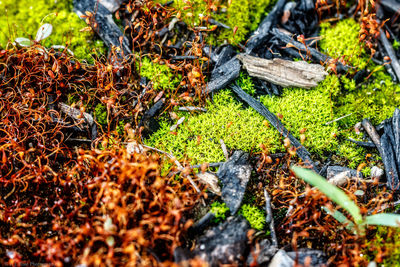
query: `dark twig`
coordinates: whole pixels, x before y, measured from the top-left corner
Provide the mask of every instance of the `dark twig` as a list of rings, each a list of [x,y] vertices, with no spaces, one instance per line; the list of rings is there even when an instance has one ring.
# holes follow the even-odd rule
[[[208,21],[210,24],[215,25],[219,27],[221,27],[227,29],[231,29],[231,27],[225,24],[215,20],[211,18],[209,18]]]
[[[375,145],[378,149],[379,151],[381,148],[381,144],[379,135],[376,130],[375,128],[368,119],[364,119],[362,122],[362,126],[363,126],[365,130],[368,134]]]
[[[399,79],[400,81],[400,64],[396,56],[396,54],[392,46],[388,40],[385,33],[381,28],[380,31],[380,40],[382,43],[386,52],[388,55],[391,61],[390,62],[393,69],[396,75],[398,81]]]
[[[291,143],[296,149],[297,155],[302,159],[304,163],[311,165],[316,172],[319,172],[315,164],[311,159],[311,155],[303,145],[287,130],[276,116],[272,113],[261,103],[253,98],[245,92],[236,83],[231,85],[232,90],[234,91],[243,102],[245,102],[252,107],[259,113],[263,116],[282,134],[282,136],[289,139]]]
[[[274,222],[272,210],[271,205],[271,199],[268,193],[264,187],[264,195],[266,203],[265,205],[266,215],[266,223],[269,224],[270,232],[271,233],[272,245],[276,247],[278,246],[278,243],[276,234],[274,226]]]
[[[283,9],[286,3],[286,0],[278,0],[277,2],[271,11],[267,16],[259,25],[257,29],[249,39],[249,40],[246,45],[246,53],[250,54],[251,52],[264,42],[268,35],[270,31],[276,24],[279,20],[279,18],[281,15],[283,11]]]
[[[358,145],[362,147],[369,148],[376,148],[376,145],[372,142],[368,142],[358,141],[351,138],[348,138],[347,140]]]
[[[185,55],[183,56],[171,56],[171,59],[174,60],[194,60],[199,58],[196,56]]]
[[[282,32],[276,28],[275,28],[271,30],[272,34],[281,41],[286,44],[290,44],[300,51],[306,52],[308,54],[316,61],[319,62],[327,62],[331,60],[332,60],[332,58],[326,55],[311,47],[307,47],[303,44],[299,42],[294,40],[289,36]],[[349,66],[345,66],[338,62],[337,66],[337,70],[340,72],[346,72],[349,68]]]

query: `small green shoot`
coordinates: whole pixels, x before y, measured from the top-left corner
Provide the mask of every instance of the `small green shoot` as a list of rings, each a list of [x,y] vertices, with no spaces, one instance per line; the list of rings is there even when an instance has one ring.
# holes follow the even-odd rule
[[[394,227],[400,227],[400,215],[394,214],[383,213],[366,216],[363,219],[359,208],[343,191],[334,185],[327,182],[325,178],[310,170],[295,166],[291,168],[295,175],[310,184],[314,186],[334,202],[347,211],[352,216],[354,224],[342,213],[338,211],[333,212],[326,208],[323,209],[341,223],[346,224],[347,229],[353,229],[355,224],[360,232],[358,233],[365,233],[365,225],[376,225]]]
[[[229,208],[227,207],[225,203],[222,203],[217,201],[213,203],[212,203],[210,212],[214,213],[215,217],[214,222],[218,223],[225,220],[227,212],[229,212]]]

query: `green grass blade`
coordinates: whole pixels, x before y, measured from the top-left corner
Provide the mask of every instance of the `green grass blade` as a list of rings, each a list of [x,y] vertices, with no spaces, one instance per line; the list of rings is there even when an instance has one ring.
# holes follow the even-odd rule
[[[394,227],[400,227],[400,215],[396,214],[388,214],[383,213],[379,214],[376,214],[368,216],[365,219],[364,224],[372,225],[376,225]]]
[[[346,229],[351,230],[351,231],[354,230],[354,223],[349,220],[344,214],[339,211],[336,210],[334,211],[329,210],[327,207],[323,206],[322,209],[327,213],[333,217],[339,222],[344,225],[345,225]]]
[[[291,168],[294,173],[300,178],[312,185],[316,187],[329,198],[334,202],[339,205],[344,209],[349,212],[349,213],[353,218],[355,223],[358,224],[362,223],[363,220],[360,211],[359,207],[346,195],[344,191],[333,185],[327,182],[325,178],[321,176],[310,170],[295,166]]]

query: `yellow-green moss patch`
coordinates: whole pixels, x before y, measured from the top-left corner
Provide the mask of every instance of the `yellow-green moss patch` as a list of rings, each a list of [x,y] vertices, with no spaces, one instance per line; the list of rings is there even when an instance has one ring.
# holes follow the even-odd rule
[[[66,0],[62,1],[42,0],[33,1],[29,0],[21,0],[17,1],[11,0],[2,0],[0,3],[0,10],[2,17],[0,24],[0,46],[5,46],[8,41],[13,41],[18,37],[24,37],[34,39],[39,26],[44,23],[50,23],[53,27],[53,31],[49,38],[42,41],[43,45],[48,47],[52,45],[67,45],[69,49],[73,51],[76,57],[82,59],[86,59],[92,62],[91,54],[94,49],[102,54],[105,50],[102,42],[94,40],[94,35],[87,32],[81,32],[80,30],[88,25],[80,19],[72,10],[72,0]]]

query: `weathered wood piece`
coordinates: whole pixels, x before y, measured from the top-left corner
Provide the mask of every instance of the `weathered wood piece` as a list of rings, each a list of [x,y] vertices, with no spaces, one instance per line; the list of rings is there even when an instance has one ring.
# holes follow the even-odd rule
[[[304,61],[292,61],[276,58],[272,60],[265,59],[244,54],[237,55],[237,57],[243,64],[250,76],[256,77],[284,87],[299,87],[308,89],[317,86],[320,81],[324,80],[325,76],[328,75],[323,66],[318,64],[311,64]]]
[[[127,55],[131,53],[129,42],[121,30],[116,24],[113,19],[112,14],[109,10],[96,0],[74,0],[73,3],[74,8],[74,12],[80,17],[86,14],[86,10],[87,11],[94,14],[94,18],[97,25],[94,28],[94,25],[90,25],[93,29],[99,36],[109,48],[116,47],[120,47],[124,55]]]
[[[292,145],[296,148],[296,152],[298,156],[302,159],[304,163],[311,165],[316,172],[318,172],[316,165],[311,159],[311,155],[303,145],[288,131],[276,116],[272,113],[261,103],[253,98],[245,92],[244,92],[242,88],[235,83],[231,85],[231,89],[236,93],[241,100],[249,105],[268,120],[282,135],[284,137],[289,139]]]

